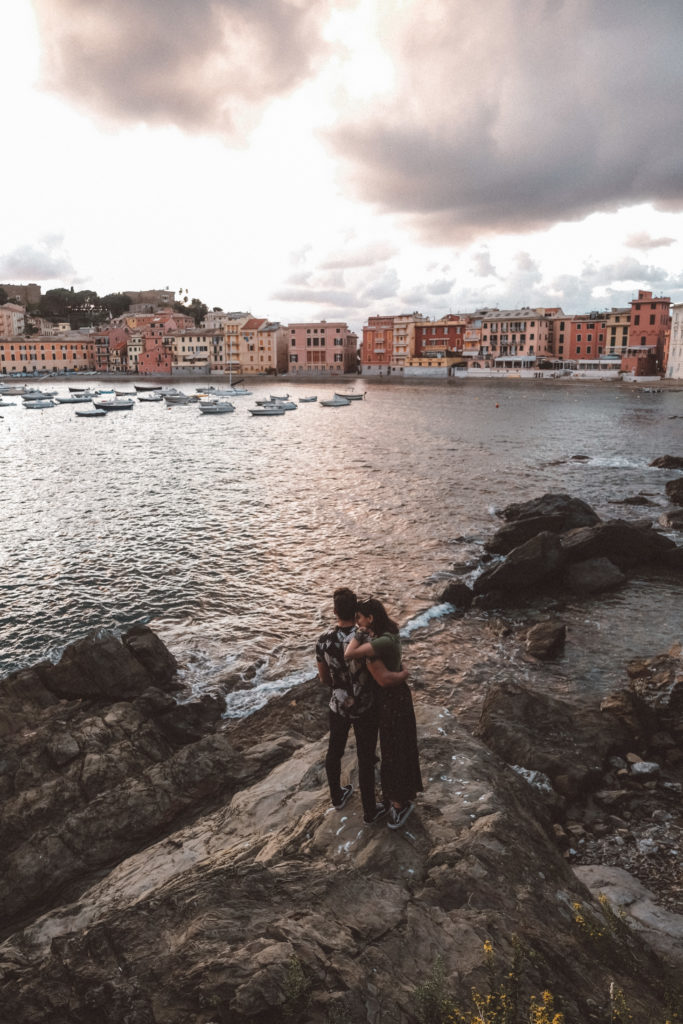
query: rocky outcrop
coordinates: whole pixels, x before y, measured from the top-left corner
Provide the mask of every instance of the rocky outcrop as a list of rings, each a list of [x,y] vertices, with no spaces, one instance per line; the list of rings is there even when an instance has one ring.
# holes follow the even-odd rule
[[[650,463],[650,466],[659,468],[670,469],[683,469],[683,457],[681,456],[664,455],[656,458]]]
[[[238,723],[206,716],[203,737],[182,742],[163,723],[171,711],[171,694],[149,684],[137,697],[51,699],[35,687],[33,723],[8,715],[10,763],[3,777],[10,817],[3,840],[9,851],[2,873],[5,940],[0,950],[0,995],[5,1019],[41,1024],[72,1024],[75,1020],[139,1024],[273,1024],[286,1020],[325,1024],[331,1020],[416,1022],[416,988],[428,982],[438,955],[452,993],[464,1006],[473,985],[483,991],[490,984],[483,943],[491,941],[503,971],[511,970],[515,942],[521,951],[520,1000],[549,987],[562,1003],[568,1020],[596,1021],[606,1016],[610,980],[625,991],[634,1024],[662,1015],[667,968],[638,936],[625,931],[608,945],[594,943],[580,928],[578,914],[605,923],[605,911],[577,878],[556,840],[552,817],[602,769],[600,760],[629,733],[626,724],[609,716],[577,740],[576,713],[538,702],[538,694],[505,694],[488,702],[486,740],[523,770],[542,764],[558,788],[573,769],[577,777],[552,801],[452,718],[447,706],[422,691],[415,696],[425,791],[404,830],[364,825],[357,795],[338,813],[329,807],[324,773],[326,701],[315,680]],[[352,748],[343,768],[356,782]],[[120,654],[126,681],[131,678],[127,656]],[[203,711],[191,727],[200,732]],[[16,677],[8,691],[16,700]]]
[[[578,595],[593,595],[623,586],[629,572],[656,569],[677,572],[683,570],[683,550],[670,538],[653,529],[650,523],[633,523],[618,519],[603,520],[584,502],[564,494],[547,494],[537,499],[509,506],[498,513],[509,522],[485,543],[486,551],[505,555],[504,559],[482,563],[482,570],[473,583],[476,607],[493,608],[531,596],[540,591],[568,591]]]
[[[542,496],[525,502],[511,504],[505,507],[496,514],[509,522],[514,522],[547,516],[561,516],[565,524],[560,531],[585,526],[595,525],[599,520],[599,515],[584,501],[567,494],[557,493],[547,493]]]
[[[589,595],[617,589],[627,582],[626,576],[607,558],[601,557],[588,559],[569,566],[564,575],[564,579],[569,590],[578,595]]]
[[[666,495],[672,503],[683,506],[683,477],[679,477],[666,483],[665,487]]]
[[[465,609],[471,606],[473,598],[473,591],[468,585],[458,579],[449,583],[440,595],[440,601],[449,603],[453,605],[457,608]]]

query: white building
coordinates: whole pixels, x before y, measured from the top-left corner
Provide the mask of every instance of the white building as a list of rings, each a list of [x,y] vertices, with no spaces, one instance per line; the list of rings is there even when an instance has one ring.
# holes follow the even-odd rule
[[[18,336],[23,334],[25,321],[25,311],[23,306],[8,302],[0,307],[0,337],[9,338]]]
[[[671,312],[671,329],[665,379],[672,379],[683,380],[683,302],[672,305]]]

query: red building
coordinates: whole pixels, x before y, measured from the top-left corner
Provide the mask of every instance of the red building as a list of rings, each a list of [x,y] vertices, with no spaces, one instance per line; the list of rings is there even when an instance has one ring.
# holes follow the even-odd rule
[[[652,375],[662,373],[666,370],[667,352],[671,326],[671,318],[670,313],[671,301],[669,297],[654,298],[650,291],[639,290],[637,298],[631,301],[631,312],[628,349],[622,360],[622,369],[634,371],[638,375]]]

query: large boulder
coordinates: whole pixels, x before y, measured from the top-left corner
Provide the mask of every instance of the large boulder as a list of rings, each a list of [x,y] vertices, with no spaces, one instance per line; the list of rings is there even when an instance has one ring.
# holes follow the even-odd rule
[[[453,605],[457,608],[470,608],[473,598],[473,591],[468,585],[459,580],[456,580],[449,583],[440,595],[440,601],[449,603]]]
[[[145,668],[154,685],[165,688],[173,681],[178,669],[178,664],[176,659],[161,640],[149,627],[139,625],[131,628],[122,638],[122,642]]]
[[[585,524],[573,522],[570,527],[566,525],[567,519],[565,515],[558,513],[524,518],[507,523],[496,531],[494,535],[485,542],[484,546],[487,551],[498,554],[506,554],[541,532],[560,533],[572,527]]]
[[[658,564],[666,560],[666,553],[676,547],[675,542],[647,526],[643,526],[616,519],[590,526],[572,530],[562,536],[562,552],[568,563],[583,562],[589,559],[606,558],[623,571],[637,566]]]
[[[679,477],[666,483],[665,488],[666,494],[670,501],[677,505],[683,506],[683,477]]]
[[[565,557],[559,537],[555,533],[542,532],[510,552],[503,562],[487,568],[474,582],[474,594],[480,594],[492,591],[502,591],[508,593],[520,590],[526,590],[543,582],[556,574],[565,561]]]
[[[475,734],[509,764],[541,772],[549,777],[557,791],[570,798],[589,787],[601,778],[606,757],[627,747],[631,738],[627,725],[621,718],[588,706],[579,709],[550,695],[509,683],[492,685],[485,699]]]
[[[546,493],[540,497],[523,502],[510,504],[497,513],[502,518],[509,522],[546,516],[562,516],[565,524],[558,532],[583,526],[590,526],[599,522],[600,518],[594,510],[584,501],[567,494],[559,493]]]
[[[564,578],[568,589],[577,594],[582,595],[594,594],[616,589],[626,584],[626,577],[609,559],[603,557],[590,559],[571,565],[566,569]]]
[[[650,466],[659,468],[672,469],[683,469],[683,457],[681,456],[664,455],[656,458],[650,463]]]

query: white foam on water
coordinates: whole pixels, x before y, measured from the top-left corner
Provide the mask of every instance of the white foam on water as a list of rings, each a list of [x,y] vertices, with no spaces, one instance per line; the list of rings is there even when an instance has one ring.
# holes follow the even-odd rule
[[[406,624],[400,631],[400,637],[406,638],[417,629],[423,628],[428,625],[430,621],[443,617],[454,612],[456,608],[450,603],[447,602],[432,606],[420,614],[409,620]]]
[[[223,718],[240,718],[247,717],[264,706],[273,698],[284,694],[305,682],[310,676],[310,671],[297,671],[279,680],[257,683],[253,688],[235,691],[225,696],[225,710],[223,714]]]

